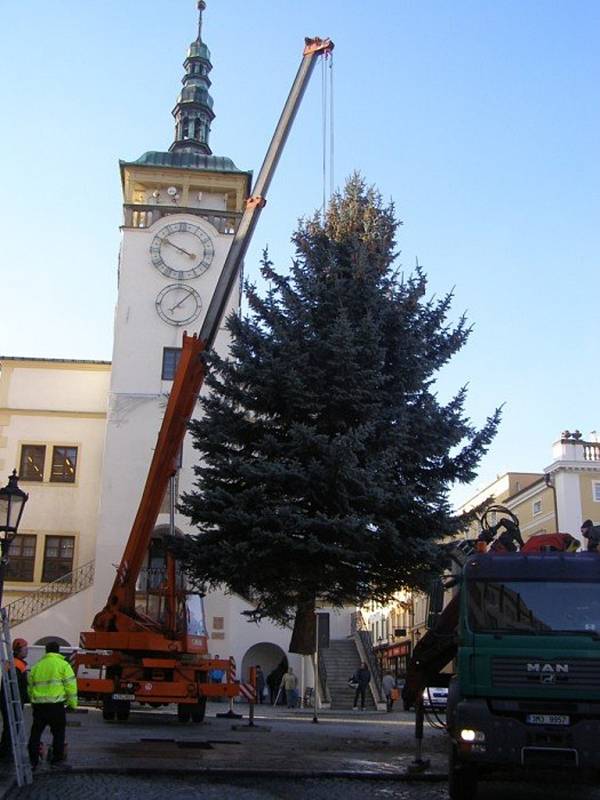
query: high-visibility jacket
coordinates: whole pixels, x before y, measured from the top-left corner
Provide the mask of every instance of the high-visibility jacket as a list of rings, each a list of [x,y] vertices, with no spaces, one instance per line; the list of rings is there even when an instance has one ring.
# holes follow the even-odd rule
[[[29,671],[28,684],[29,696],[31,704],[46,703],[64,703],[70,708],[76,708],[78,703],[77,694],[77,685],[75,675],[70,665],[62,655],[55,653],[48,653]]]

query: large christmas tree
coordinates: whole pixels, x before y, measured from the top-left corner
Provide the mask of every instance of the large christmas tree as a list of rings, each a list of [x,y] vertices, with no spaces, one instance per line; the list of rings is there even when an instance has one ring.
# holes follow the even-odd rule
[[[258,616],[295,624],[290,650],[312,653],[314,603],[335,606],[375,599],[383,602],[402,587],[422,588],[441,563],[440,539],[457,527],[447,497],[452,484],[472,481],[477,464],[495,434],[498,411],[477,431],[464,416],[465,389],[444,405],[433,392],[436,373],[464,345],[470,331],[463,316],[454,326],[447,321],[453,295],[428,300],[426,276],[419,268],[405,280],[394,271],[397,226],[393,205],[384,205],[379,194],[356,175],[332,201],[325,217],[301,222],[293,240],[297,254],[289,275],[281,275],[265,257],[261,271],[270,288],[262,297],[254,286],[246,287],[250,315],[227,320],[233,341],[228,359],[209,354],[208,397],[202,400],[204,415],[191,426],[195,449],[199,450],[195,490],[182,498],[181,509],[201,531],[176,547],[197,587],[223,586],[252,600]]]

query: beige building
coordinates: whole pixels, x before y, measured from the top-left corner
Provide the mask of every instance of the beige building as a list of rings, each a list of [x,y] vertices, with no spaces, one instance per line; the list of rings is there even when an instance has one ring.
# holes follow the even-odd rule
[[[111,364],[104,362],[1,357],[0,362],[0,479],[3,485],[14,468],[19,473],[19,486],[30,495],[18,534],[10,547],[3,602],[7,605],[21,596],[23,610],[42,586],[81,569],[94,561],[98,502],[106,424],[106,411]],[[93,580],[93,572],[89,568],[87,580]]]
[[[580,528],[583,520],[590,519],[596,524],[600,523],[600,442],[584,440],[578,432],[574,434],[566,430],[552,446],[552,462],[539,473],[506,473],[475,495],[461,507],[460,511],[468,511],[488,501],[505,506],[518,517],[522,534],[525,541],[534,534],[560,532],[567,533],[581,539]]]

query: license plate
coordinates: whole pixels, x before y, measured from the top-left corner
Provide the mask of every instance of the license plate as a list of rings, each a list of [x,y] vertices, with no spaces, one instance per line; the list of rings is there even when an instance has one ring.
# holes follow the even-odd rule
[[[565,726],[570,724],[570,718],[568,715],[548,714],[529,714],[525,717],[528,724],[545,725],[558,725]]]
[[[116,693],[112,695],[112,699],[114,700],[131,701],[135,701],[136,698],[134,694],[124,694]]]

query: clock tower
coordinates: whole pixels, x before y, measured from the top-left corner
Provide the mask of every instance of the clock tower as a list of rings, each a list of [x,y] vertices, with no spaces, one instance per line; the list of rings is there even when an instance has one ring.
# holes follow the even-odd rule
[[[239,170],[229,158],[213,155],[209,144],[210,128],[214,116],[209,77],[212,67],[209,51],[201,36],[205,0],[198,0],[198,35],[190,46],[184,64],[183,86],[172,113],[175,119],[175,138],[168,151],[148,151],[135,161],[120,161],[124,214],[118,272],[118,297],[115,316],[113,358],[96,549],[96,572],[93,601],[95,613],[105,605],[139,503],[176,366],[184,329],[190,334],[199,330],[250,190],[251,173]],[[178,494],[191,488],[195,456],[187,439],[183,448],[177,488]],[[157,522],[157,536],[169,526],[169,508],[166,502]],[[215,342],[216,350],[227,353],[228,334],[222,327]],[[231,295],[227,314],[239,308],[240,285]],[[184,533],[190,530],[186,518],[176,515],[176,527]]]

